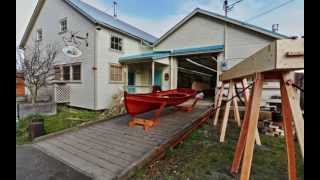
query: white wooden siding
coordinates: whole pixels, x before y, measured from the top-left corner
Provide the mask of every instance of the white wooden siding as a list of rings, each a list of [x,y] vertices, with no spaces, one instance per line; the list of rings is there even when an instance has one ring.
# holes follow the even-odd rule
[[[64,46],[61,35],[59,35],[60,29],[60,20],[67,17],[68,21],[68,30],[76,31],[80,31],[78,35],[83,36],[87,33],[89,33],[89,37],[88,42],[90,46],[86,47],[83,41],[80,49],[83,55],[78,58],[71,58],[64,55],[61,50],[59,55],[57,57],[55,63],[58,64],[74,63],[78,62],[81,63],[81,70],[82,76],[81,83],[70,83],[71,89],[70,105],[90,109],[94,109],[93,73],[92,66],[93,68],[94,50],[94,28],[93,24],[61,0],[46,0],[28,38],[26,43],[26,47],[31,46],[36,37],[36,29],[42,28],[43,33],[43,37],[42,44],[44,45],[48,43],[57,42],[61,48]]]
[[[124,81],[121,83],[113,83],[109,81],[110,76],[109,67],[109,63],[119,63],[118,60],[119,57],[125,54],[135,53],[139,53],[145,51],[151,51],[151,48],[146,47],[142,46],[140,41],[137,40],[116,32],[109,29],[102,28],[101,30],[97,30],[96,33],[97,36],[96,41],[97,52],[96,57],[96,61],[98,69],[97,70],[97,95],[96,97],[97,105],[96,109],[98,110],[108,108],[112,99],[112,95],[116,94],[122,87],[123,89]],[[111,35],[116,35],[122,38],[123,44],[123,52],[118,52],[114,50],[110,49],[111,39]]]

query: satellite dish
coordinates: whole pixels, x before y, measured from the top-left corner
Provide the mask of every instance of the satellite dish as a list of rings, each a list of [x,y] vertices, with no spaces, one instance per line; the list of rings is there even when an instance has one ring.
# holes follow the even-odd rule
[[[81,56],[82,54],[81,50],[80,50],[77,48],[73,46],[67,46],[62,49],[62,50],[64,54],[70,57],[74,57],[73,58]]]

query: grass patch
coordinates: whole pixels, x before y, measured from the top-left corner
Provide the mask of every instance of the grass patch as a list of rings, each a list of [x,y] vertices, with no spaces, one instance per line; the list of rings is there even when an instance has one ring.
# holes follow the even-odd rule
[[[44,122],[45,134],[47,134],[63,130],[64,129],[70,128],[86,122],[96,120],[98,116],[101,113],[89,110],[77,109],[65,106],[58,106],[57,113],[56,115],[49,116],[45,116],[44,118]],[[23,144],[32,142],[28,139],[28,136],[27,127],[30,121],[31,117],[32,116],[29,116],[19,121],[19,129],[17,130],[16,137],[16,144]]]
[[[233,176],[229,171],[233,158],[234,149],[237,141],[240,130],[235,123],[229,123],[226,136],[226,139],[224,143],[219,143],[218,128],[207,125],[204,125],[192,133],[190,135],[186,140],[175,148],[168,151],[164,158],[140,170],[139,169],[132,179],[140,180],[159,179],[209,179],[230,180],[239,179],[239,175]],[[262,147],[256,146],[255,149],[253,162],[251,172],[251,179],[267,180],[271,179],[276,180],[288,179],[287,170],[287,159],[284,138],[279,138],[261,135]],[[304,169],[302,160],[298,145],[296,147],[298,163],[297,164],[297,169],[298,179],[304,179]]]

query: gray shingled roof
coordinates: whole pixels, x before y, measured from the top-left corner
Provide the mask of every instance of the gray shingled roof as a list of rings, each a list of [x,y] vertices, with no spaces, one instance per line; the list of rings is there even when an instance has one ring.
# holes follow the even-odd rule
[[[99,24],[102,26],[110,28],[116,30],[134,37],[142,39],[150,43],[156,42],[157,38],[152,35],[141,30],[114,17],[87,4],[79,0],[65,0],[65,2],[72,6],[82,14],[95,23]]]

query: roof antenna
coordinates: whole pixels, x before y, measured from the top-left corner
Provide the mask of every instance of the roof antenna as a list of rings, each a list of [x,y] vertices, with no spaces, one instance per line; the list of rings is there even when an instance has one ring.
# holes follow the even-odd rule
[[[115,1],[113,1],[114,13],[113,15],[116,19],[117,17],[117,2]]]

